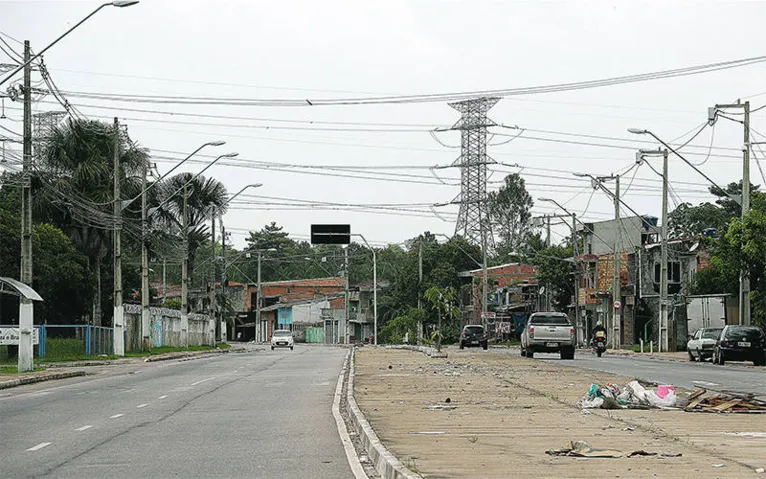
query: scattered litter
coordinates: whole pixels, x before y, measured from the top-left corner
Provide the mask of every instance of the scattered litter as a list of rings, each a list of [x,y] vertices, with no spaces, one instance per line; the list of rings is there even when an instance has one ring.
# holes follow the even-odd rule
[[[443,375],[448,376],[461,376],[461,373],[457,372],[447,372]]]
[[[424,409],[431,410],[443,410],[447,411],[449,410],[453,410],[457,408],[457,406],[434,405],[433,405],[429,405]]]
[[[725,464],[713,464],[712,467],[717,468],[725,467],[727,465]]]
[[[451,401],[452,400],[448,397],[447,399],[446,397],[445,403],[450,403]]]
[[[412,432],[409,434],[429,435],[441,435],[446,434],[446,432],[438,431],[421,431],[417,432]]]
[[[576,404],[582,409],[600,408],[605,409],[621,409],[625,408],[640,409],[670,407],[676,406],[677,398],[674,387],[670,385],[660,385],[656,391],[644,388],[638,381],[634,380],[621,389],[616,384],[608,383],[605,387],[597,384],[591,384],[590,389]]]
[[[762,468],[758,468],[754,470],[756,471],[754,472],[761,474],[759,473],[763,473],[766,472],[766,469]]]
[[[649,452],[642,450],[637,450],[639,451],[634,451],[628,454],[628,457],[645,456],[656,456],[657,454],[658,453]]]
[[[584,441],[571,442],[569,448],[559,449],[554,449],[546,451],[546,454],[556,456],[569,456],[578,457],[601,458],[618,458],[624,455],[621,451],[602,449],[594,449]]]
[[[392,365],[388,365],[388,368],[389,370],[392,369]]]
[[[628,426],[622,429],[624,431],[634,431],[636,430],[636,426]]]
[[[731,433],[724,433],[725,435],[732,436],[747,437],[762,438],[766,438],[766,432],[735,432]]]
[[[707,395],[707,390],[698,387],[698,391],[692,394],[689,399],[689,403],[683,409],[688,412],[743,413],[766,413],[766,401],[756,399],[754,394],[742,394],[729,391],[725,392],[717,392],[712,395]]]
[[[603,426],[602,429],[603,430],[611,429],[615,427],[612,425],[606,425],[608,426]]]

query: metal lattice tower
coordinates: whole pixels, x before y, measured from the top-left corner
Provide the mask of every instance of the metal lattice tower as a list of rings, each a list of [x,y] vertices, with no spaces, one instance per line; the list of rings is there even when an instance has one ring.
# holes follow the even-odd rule
[[[59,124],[63,118],[67,116],[67,112],[57,111],[53,111],[47,112],[38,113],[33,115],[33,130],[34,134],[33,138],[35,142],[45,142],[50,138],[53,128]]]
[[[495,162],[487,153],[487,128],[497,124],[487,118],[487,112],[498,102],[500,98],[478,98],[449,104],[449,106],[460,112],[462,116],[451,129],[461,131],[461,156],[452,164],[461,168],[461,182],[460,207],[455,233],[476,244],[484,244],[483,238],[486,239],[486,248],[493,249],[494,243],[488,211],[487,198],[487,165]]]

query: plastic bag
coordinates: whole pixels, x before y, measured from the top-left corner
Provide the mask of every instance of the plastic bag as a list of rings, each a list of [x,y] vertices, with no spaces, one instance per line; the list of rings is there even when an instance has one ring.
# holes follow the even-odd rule
[[[590,398],[592,397],[585,396],[578,402],[578,406],[582,409],[600,408],[604,402],[604,398],[596,397]]]
[[[673,389],[667,391],[666,395],[664,397],[660,397],[656,392],[650,390],[646,392],[646,396],[647,400],[652,406],[661,407],[672,407],[676,405],[677,397]]]

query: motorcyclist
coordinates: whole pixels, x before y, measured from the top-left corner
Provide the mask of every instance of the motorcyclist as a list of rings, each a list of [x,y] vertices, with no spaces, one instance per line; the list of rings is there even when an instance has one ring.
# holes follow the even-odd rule
[[[593,343],[595,343],[596,335],[599,332],[603,332],[604,334],[605,339],[606,337],[606,328],[603,326],[601,321],[598,321],[592,330],[592,334],[591,339]]]

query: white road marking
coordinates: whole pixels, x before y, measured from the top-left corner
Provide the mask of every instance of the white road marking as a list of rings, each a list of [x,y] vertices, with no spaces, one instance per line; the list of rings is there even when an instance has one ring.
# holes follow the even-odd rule
[[[31,397],[35,397],[42,396],[50,394],[51,393],[47,391],[43,391],[41,392],[35,393],[30,396]]]
[[[123,416],[125,414],[116,414],[112,416],[110,416],[110,419],[115,419]]]
[[[164,396],[159,396],[161,397],[157,398],[161,400],[167,398],[168,396],[166,395],[162,395]]]
[[[36,451],[41,449],[51,444],[51,442],[45,442],[41,443],[26,450],[29,451]]]
[[[149,405],[148,403],[145,403],[138,405],[137,408],[143,408]]]
[[[88,429],[94,427],[91,425],[87,425],[74,429],[77,431],[84,431]]]
[[[717,386],[720,384],[704,381],[695,380],[690,382],[706,386]]]
[[[212,377],[208,378],[192,383],[191,386],[195,386],[204,382],[215,379],[215,377]]]

